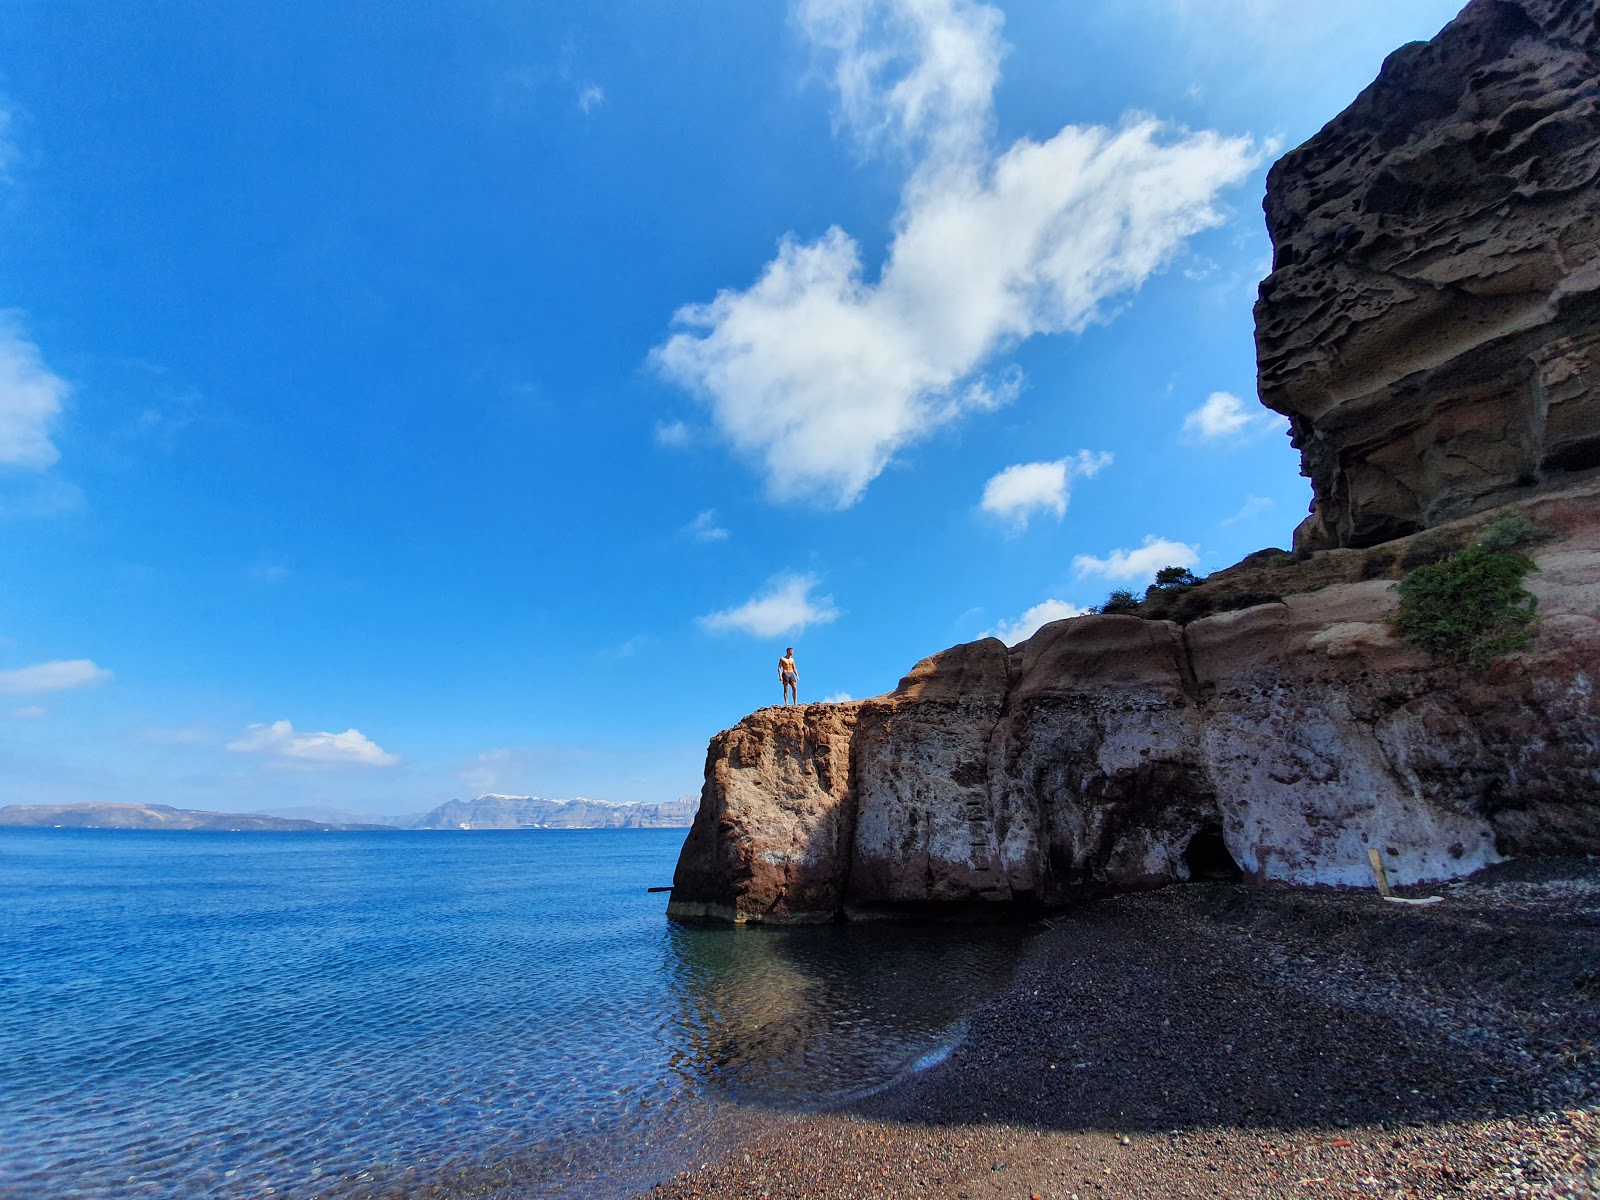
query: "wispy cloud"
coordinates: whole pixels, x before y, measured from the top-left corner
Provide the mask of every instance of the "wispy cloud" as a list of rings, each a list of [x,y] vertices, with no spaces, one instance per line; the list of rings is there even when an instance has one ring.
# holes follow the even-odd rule
[[[1095,454],[1082,449],[1077,455],[1052,461],[1017,464],[1006,468],[986,482],[980,504],[982,510],[1010,522],[1017,531],[1025,528],[1030,517],[1037,513],[1051,513],[1059,520],[1065,515],[1070,499],[1070,484],[1073,479],[1093,477],[1113,461],[1110,452]]]
[[[712,508],[701,512],[683,528],[682,532],[693,540],[700,542],[714,542],[727,540],[730,535],[728,530],[718,524],[716,511]]]
[[[40,470],[51,466],[59,460],[59,453],[50,436],[70,390],[66,382],[46,367],[37,346],[22,333],[17,313],[0,313],[0,467]]]
[[[10,170],[17,160],[18,152],[14,138],[13,127],[15,123],[14,111],[4,100],[0,97],[0,183],[7,183],[11,181]]]
[[[1081,575],[1097,575],[1114,581],[1139,582],[1153,578],[1156,572],[1165,566],[1194,567],[1199,561],[1196,547],[1149,535],[1138,549],[1114,549],[1104,559],[1080,554],[1073,559],[1074,569]]]
[[[73,660],[56,660],[10,670],[0,671],[0,693],[13,694],[45,693],[98,685],[113,679],[113,672],[97,665],[90,659]]]
[[[286,719],[269,724],[259,723],[249,725],[243,735],[227,744],[227,749],[232,752],[261,754],[296,766],[390,766],[399,762],[398,756],[387,752],[354,728],[339,733],[325,732],[297,733]]]
[[[830,596],[811,596],[819,581],[813,575],[782,575],[771,580],[765,590],[739,606],[699,617],[699,624],[709,632],[741,632],[760,637],[771,637],[803,631],[808,626],[833,622],[840,614]]]
[[[1014,645],[1032,636],[1039,628],[1051,622],[1083,615],[1090,610],[1062,600],[1051,598],[1029,608],[1013,621],[1002,621],[979,636],[997,637],[1008,645]]]
[[[25,478],[19,477],[6,478],[6,472],[0,468],[0,520],[21,520],[46,519],[78,512],[85,508],[85,496],[80,487],[51,473],[31,474]]]
[[[912,162],[885,262],[873,277],[854,238],[836,226],[809,243],[787,235],[754,284],[678,310],[673,333],[652,355],[659,370],[702,399],[718,432],[742,455],[761,465],[770,496],[848,508],[900,449],[971,412],[993,408],[1021,385],[1015,368],[986,377],[992,359],[1033,335],[1082,330],[1173,259],[1190,235],[1222,222],[1217,195],[1249,174],[1261,155],[1252,140],[1171,128],[1150,117],[1131,117],[1121,127],[1067,126],[1044,142],[1022,139],[999,153],[991,145],[994,90],[999,78],[1001,13],[963,0],[807,0],[798,9],[799,24],[828,64],[841,122],[868,152],[892,147]]]
[[[600,651],[597,656],[604,661],[623,661],[633,658],[642,650],[648,648],[656,640],[648,634],[639,634]]]
[[[591,113],[603,105],[606,99],[606,94],[603,88],[594,84],[588,84],[579,90],[577,100],[578,107],[585,114]]]
[[[4,714],[7,719],[26,720],[44,719],[48,714],[48,709],[38,705],[28,705],[7,710]]]
[[[1238,512],[1219,523],[1224,526],[1231,526],[1258,516],[1274,508],[1274,502],[1271,498],[1251,495],[1246,500]]]
[[[286,583],[294,577],[294,570],[283,563],[269,560],[259,560],[245,568],[245,576],[251,582],[264,585],[274,586]]]
[[[1287,421],[1278,414],[1257,406],[1247,406],[1244,401],[1231,393],[1219,391],[1211,393],[1204,402],[1185,417],[1183,432],[1204,441],[1231,441],[1271,429],[1284,427]]]
[[[660,446],[677,449],[688,446],[692,440],[692,433],[687,424],[679,420],[664,422],[657,422],[654,428],[654,438]]]

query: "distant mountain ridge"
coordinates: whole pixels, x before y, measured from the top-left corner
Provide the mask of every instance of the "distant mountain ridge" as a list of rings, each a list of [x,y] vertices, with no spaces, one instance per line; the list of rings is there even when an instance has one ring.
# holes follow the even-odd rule
[[[604,828],[686,828],[692,824],[699,797],[689,796],[658,803],[619,803],[581,797],[561,800],[530,796],[514,796],[489,793],[469,800],[452,800],[440,805],[411,826],[415,829],[513,829],[534,828],[557,829]]]
[[[166,805],[108,802],[65,804],[15,804],[0,806],[0,827],[146,829],[233,831],[389,831],[406,828],[424,830],[639,828],[689,828],[698,806],[698,797],[688,796],[660,803],[621,803],[580,797],[566,800],[487,794],[468,800],[451,800],[407,824],[320,821],[274,815],[181,809]]]
[[[12,804],[0,807],[0,827],[39,827],[237,831],[308,831],[391,830],[393,826],[374,824],[339,824],[256,814],[227,813],[180,809],[165,805],[105,802],[90,802],[77,804],[43,805]]]

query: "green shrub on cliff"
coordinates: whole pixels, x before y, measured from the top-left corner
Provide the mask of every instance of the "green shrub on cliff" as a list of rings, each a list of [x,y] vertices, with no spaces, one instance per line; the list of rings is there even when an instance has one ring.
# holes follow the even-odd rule
[[[1118,589],[1111,592],[1107,600],[1099,607],[1098,611],[1103,614],[1121,614],[1138,615],[1140,610],[1140,602],[1134,593],[1127,589]]]
[[[1522,587],[1523,576],[1536,567],[1530,558],[1511,547],[1538,540],[1537,531],[1521,514],[1486,525],[1479,542],[1435,563],[1417,568],[1399,584],[1400,606],[1391,619],[1402,638],[1442,659],[1482,673],[1496,657],[1527,647],[1536,617],[1537,599]]]

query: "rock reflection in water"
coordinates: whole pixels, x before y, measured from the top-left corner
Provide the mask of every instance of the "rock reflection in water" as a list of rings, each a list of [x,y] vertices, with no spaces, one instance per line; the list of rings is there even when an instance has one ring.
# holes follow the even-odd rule
[[[696,1091],[702,1087],[738,1100],[786,1106],[822,1107],[879,1089],[960,1039],[966,1015],[1008,985],[1028,934],[1018,928],[872,923],[824,926],[713,928],[677,924],[670,933],[667,968],[674,978],[681,1030],[672,1065]]]

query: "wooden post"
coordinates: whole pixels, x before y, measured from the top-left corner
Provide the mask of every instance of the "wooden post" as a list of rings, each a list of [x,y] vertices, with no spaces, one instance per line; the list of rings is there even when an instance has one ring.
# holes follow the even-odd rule
[[[1392,892],[1385,868],[1383,864],[1380,852],[1377,848],[1369,848],[1368,853],[1369,861],[1378,891],[1383,898],[1388,899],[1392,897]]]

